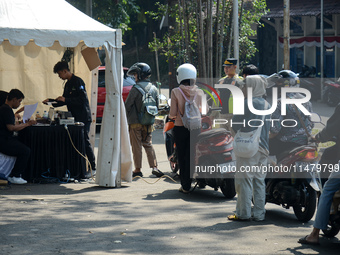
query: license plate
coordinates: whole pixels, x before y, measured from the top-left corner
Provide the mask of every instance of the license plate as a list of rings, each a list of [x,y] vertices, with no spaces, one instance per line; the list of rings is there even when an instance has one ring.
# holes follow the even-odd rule
[[[219,169],[220,167],[220,172],[223,173],[227,173],[234,172],[232,173],[236,172],[236,161],[232,161],[224,163],[218,165]]]

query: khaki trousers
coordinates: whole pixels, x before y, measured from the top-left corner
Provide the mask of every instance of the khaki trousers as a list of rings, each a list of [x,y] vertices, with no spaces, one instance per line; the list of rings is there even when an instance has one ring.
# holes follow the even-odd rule
[[[130,141],[132,149],[133,157],[135,168],[137,168],[141,169],[142,167],[142,147],[144,147],[147,157],[150,168],[156,167],[157,166],[157,162],[155,153],[154,149],[152,145],[152,136],[151,132],[147,132],[147,128],[141,125],[133,128],[132,129],[130,125],[129,128]]]

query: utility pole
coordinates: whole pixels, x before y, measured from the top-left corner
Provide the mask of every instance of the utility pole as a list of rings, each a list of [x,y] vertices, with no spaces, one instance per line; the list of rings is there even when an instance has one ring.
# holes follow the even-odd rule
[[[325,99],[324,98],[323,91],[324,86],[323,82],[324,74],[324,2],[325,1],[321,0],[321,14],[320,31],[320,57],[321,79],[320,78],[321,86],[320,85],[321,92],[321,100]]]
[[[161,94],[161,90],[160,85],[161,85],[160,80],[159,63],[158,60],[158,52],[156,47],[155,52],[156,67],[157,73],[157,86],[159,90],[159,94]],[[154,32],[153,31],[155,44],[156,46],[156,33]]]
[[[176,76],[176,71],[175,60],[173,56],[169,56],[168,60],[169,66],[169,70],[168,74],[169,80],[169,97],[171,96],[171,92],[173,88],[178,87]],[[176,23],[175,18],[171,17],[171,16],[168,10],[168,32],[170,36],[174,34],[174,28],[176,25]],[[174,0],[168,0],[168,6],[171,7],[169,6],[173,7],[176,3],[178,1]]]
[[[233,0],[233,21],[234,39],[234,58],[238,59],[237,60],[237,68],[236,72],[238,75],[239,69],[239,25],[238,8],[238,0]]]
[[[86,0],[86,14],[91,17],[92,17],[92,0]]]
[[[289,70],[290,70],[290,51],[289,47],[290,33],[290,0],[282,0],[285,2],[283,3],[284,9],[284,20],[283,24],[284,28],[284,69]]]

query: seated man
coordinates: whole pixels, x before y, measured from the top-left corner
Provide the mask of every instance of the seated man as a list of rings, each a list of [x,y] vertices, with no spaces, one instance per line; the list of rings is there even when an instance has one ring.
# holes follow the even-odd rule
[[[278,158],[281,153],[291,150],[302,145],[306,145],[308,142],[308,135],[304,127],[305,126],[310,134],[314,125],[311,121],[310,116],[305,115],[291,104],[286,105],[286,115],[282,117],[281,110],[281,98],[279,98],[276,110],[272,114],[271,119],[275,119],[279,121],[273,122],[273,126],[271,126],[270,132],[269,149],[270,155],[274,155]],[[280,93],[282,87],[296,86],[296,81],[294,77],[287,77],[279,79],[277,83],[278,91]],[[305,97],[299,93],[287,93],[287,97],[291,99],[296,99]],[[310,112],[312,112],[312,104],[309,102],[307,102],[302,105]],[[286,119],[287,120],[285,123],[288,127],[282,126],[281,122]],[[295,127],[290,127],[294,125],[293,121],[288,121],[290,119],[295,120],[297,124]],[[297,112],[298,111],[301,118],[305,125],[302,124],[298,115]]]
[[[322,193],[320,197],[312,232],[308,235],[304,237],[299,239],[298,242],[302,244],[317,245],[319,244],[319,234],[321,229],[327,229],[327,225],[329,220],[331,206],[335,192],[340,189],[340,173],[336,171],[332,171],[327,181],[324,186]],[[324,142],[329,141],[336,137],[336,143],[339,144],[340,142],[340,131],[339,127],[340,123],[340,104],[338,104],[332,116],[328,120],[326,125],[321,132],[316,135],[315,139],[319,142]]]
[[[9,156],[13,156],[17,157],[17,159],[10,175],[8,179],[11,183],[18,184],[24,184],[28,182],[26,180],[22,179],[21,175],[25,169],[29,158],[30,153],[30,149],[26,146],[17,140],[17,138],[13,136],[13,131],[19,131],[23,129],[36,123],[35,121],[31,120],[25,123],[19,124],[15,124],[15,116],[12,109],[17,109],[20,105],[24,97],[23,93],[17,89],[12,89],[8,94],[5,104],[0,107],[0,152],[5,154]]]
[[[8,92],[1,90],[0,91],[0,107],[4,104],[5,104],[8,94]],[[21,118],[20,113],[24,111],[24,106],[22,107],[18,110],[16,111],[15,116],[15,117],[19,119]]]

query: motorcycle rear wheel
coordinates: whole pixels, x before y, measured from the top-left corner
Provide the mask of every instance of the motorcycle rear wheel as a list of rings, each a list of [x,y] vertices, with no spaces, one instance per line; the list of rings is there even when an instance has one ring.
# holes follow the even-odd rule
[[[178,169],[179,171],[178,163],[175,163],[175,166],[172,165],[172,162],[169,162],[172,173],[179,175]]]
[[[339,233],[340,229],[332,224],[328,224],[327,227],[327,229],[323,230],[322,231],[326,237],[332,238],[334,237]]]
[[[227,199],[231,199],[235,197],[236,193],[235,188],[234,178],[226,178],[228,179],[224,179],[220,187],[221,191],[223,194]]]
[[[333,97],[333,96],[331,91],[329,91],[326,95],[326,100],[328,101],[326,101],[329,106],[334,107],[339,103],[335,100],[331,98]]]
[[[315,212],[316,208],[316,192],[309,184],[303,185],[304,184],[300,185],[301,201],[299,205],[294,205],[293,207],[294,213],[299,221],[304,222],[308,222],[313,216]]]

